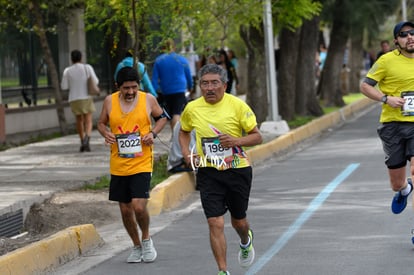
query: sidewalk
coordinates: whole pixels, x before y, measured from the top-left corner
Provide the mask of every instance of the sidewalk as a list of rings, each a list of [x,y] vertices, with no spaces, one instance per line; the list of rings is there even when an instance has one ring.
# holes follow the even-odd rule
[[[33,203],[39,203],[48,198],[56,192],[78,188],[88,183],[93,183],[102,176],[109,175],[109,147],[104,145],[104,140],[96,129],[91,135],[91,152],[79,153],[80,142],[78,135],[71,135],[42,142],[34,143],[0,152],[0,236],[11,236],[19,233],[25,217]],[[167,124],[154,143],[154,153],[155,157],[168,153],[171,128]]]

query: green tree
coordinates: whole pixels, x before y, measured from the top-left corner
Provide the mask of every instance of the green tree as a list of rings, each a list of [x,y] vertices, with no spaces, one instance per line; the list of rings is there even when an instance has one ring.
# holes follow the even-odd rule
[[[44,56],[45,61],[47,65],[52,87],[54,92],[60,129],[63,135],[67,133],[67,128],[59,82],[58,71],[54,60],[52,54],[47,37],[47,33],[56,33],[56,20],[54,20],[58,15],[67,14],[71,8],[77,7],[79,4],[75,1],[68,1],[58,0],[54,1],[34,0],[10,1],[4,0],[0,0],[2,8],[0,11],[0,28],[3,29],[8,26],[13,26],[22,32],[30,32],[36,34],[39,38],[40,43]]]
[[[396,0],[372,0],[368,1],[346,0],[323,0],[324,8],[321,16],[325,22],[331,23],[331,32],[327,58],[324,67],[318,89],[325,106],[343,106],[344,104],[342,97],[343,94],[350,91],[344,91],[340,85],[341,71],[344,64],[344,56],[348,41],[351,41],[350,57],[351,77],[350,90],[359,89],[360,71],[363,55],[362,47],[363,41],[362,35],[366,29],[370,36],[378,35],[379,28],[390,14],[398,7],[400,2]]]
[[[279,58],[278,62],[279,66],[277,73],[279,111],[282,118],[286,120],[290,120],[294,117],[295,113],[310,112],[318,114],[318,104],[315,99],[315,92],[309,83],[314,83],[315,79],[314,66],[318,25],[312,20],[319,12],[321,8],[319,2],[303,0],[293,1],[285,1],[281,0],[271,4],[275,29],[275,34],[279,34]],[[254,94],[247,94],[247,102],[252,105],[255,111],[267,105],[266,96],[265,74],[259,71],[259,75],[254,75],[257,79],[257,86],[249,86],[249,89],[262,90],[264,93],[261,100]],[[253,58],[260,57],[264,58],[263,51],[258,50],[249,61],[249,68],[258,62]],[[265,113],[257,119],[261,122],[266,119],[267,109]],[[311,25],[305,26],[305,30],[301,31],[304,21]],[[245,42],[254,39],[254,37],[246,37]],[[257,68],[253,67],[252,74]]]
[[[239,34],[243,40],[248,53],[248,79],[247,101],[257,114],[259,122],[265,121],[268,111],[268,107],[266,88],[266,78],[263,24],[263,1],[239,0],[227,0],[221,1],[207,0],[162,0],[154,2],[140,1],[138,6],[134,4],[136,0],[132,0],[127,2],[118,0],[103,0],[96,2],[91,0],[87,0],[86,17],[90,23],[87,28],[103,28],[106,32],[108,37],[112,37],[114,45],[113,49],[120,49],[116,46],[121,43],[121,29],[127,30],[128,35],[132,40],[132,45],[138,45],[136,37],[140,37],[138,51],[144,51],[151,48],[154,52],[158,51],[157,45],[166,38],[177,38],[184,32],[198,48],[198,52],[202,54],[205,47],[216,48],[221,48],[229,43],[229,37],[233,30],[240,30]],[[275,34],[283,27],[294,29],[299,27],[305,19],[311,19],[320,9],[320,5],[310,0],[280,0],[271,2],[274,18]],[[150,23],[139,28],[141,32],[137,34],[137,24],[134,18],[142,19],[148,18]],[[292,51],[292,57],[298,52]]]

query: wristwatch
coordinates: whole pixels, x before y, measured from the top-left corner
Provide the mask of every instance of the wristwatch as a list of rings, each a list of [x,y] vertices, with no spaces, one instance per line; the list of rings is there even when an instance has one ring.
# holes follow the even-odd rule
[[[154,139],[157,138],[157,134],[153,131],[149,131],[152,133]]]
[[[385,104],[387,101],[387,97],[389,96],[385,95],[383,97],[382,95],[381,102]]]

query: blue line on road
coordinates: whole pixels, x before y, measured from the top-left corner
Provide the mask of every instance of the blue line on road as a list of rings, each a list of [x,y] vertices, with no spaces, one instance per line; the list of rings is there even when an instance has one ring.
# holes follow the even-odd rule
[[[296,233],[302,226],[323,203],[336,188],[338,186],[350,175],[357,169],[360,164],[358,163],[351,164],[344,170],[317,195],[312,201],[308,207],[296,220],[283,234],[271,247],[265,254],[258,259],[254,265],[252,265],[246,273],[246,275],[256,274],[258,272],[279,252]]]

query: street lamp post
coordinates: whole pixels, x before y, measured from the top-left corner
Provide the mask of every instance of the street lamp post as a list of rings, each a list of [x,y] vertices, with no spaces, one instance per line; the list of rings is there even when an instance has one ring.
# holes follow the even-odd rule
[[[266,121],[261,124],[260,129],[264,132],[268,132],[275,133],[281,135],[289,131],[289,128],[286,122],[280,118],[278,110],[278,99],[276,78],[276,74],[274,52],[274,40],[272,19],[272,15],[271,4],[270,0],[264,0],[264,17],[263,21],[265,33],[266,64],[267,70],[267,88],[268,100],[270,101],[269,108],[268,119],[271,121]]]

